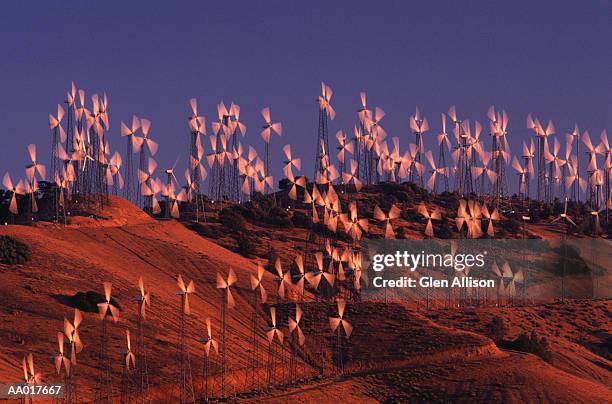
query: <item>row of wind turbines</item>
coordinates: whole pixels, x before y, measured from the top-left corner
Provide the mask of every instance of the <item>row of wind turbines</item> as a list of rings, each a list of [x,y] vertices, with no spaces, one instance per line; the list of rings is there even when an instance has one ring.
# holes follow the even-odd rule
[[[318,98],[319,116],[313,182],[325,185],[330,183],[359,191],[362,186],[387,181],[393,182],[410,181],[434,192],[455,191],[460,197],[486,200],[498,208],[507,201],[510,178],[506,170],[511,166],[516,173],[517,196],[522,200],[534,199],[549,203],[558,198],[578,201],[583,197],[593,212],[608,211],[612,201],[610,193],[611,150],[606,130],[602,131],[599,143],[595,145],[587,131],[581,133],[577,126],[565,136],[564,152],[551,120],[544,126],[538,118],[527,117],[527,127],[533,131],[533,138],[523,142],[521,151],[513,155],[509,145],[508,113],[491,107],[487,113],[489,141],[482,137],[483,127],[478,121],[460,118],[454,106],[441,115],[441,132],[431,136],[428,119],[417,109],[408,121],[409,132],[414,138],[403,150],[400,144],[410,136],[389,136],[381,124],[386,113],[379,107],[368,110],[365,93],[361,93],[356,123],[351,136],[341,130],[336,133],[336,153],[329,146],[329,124],[337,116],[331,104],[333,91],[322,82],[322,92]],[[93,201],[102,206],[108,193],[120,194],[149,213],[179,218],[184,205],[198,217],[204,206],[204,194],[211,201],[247,201],[256,193],[265,194],[275,190],[270,150],[271,138],[282,135],[282,123],[272,120],[270,107],[262,109],[262,128],[260,136],[264,144],[264,155],[260,157],[255,147],[246,144],[247,125],[241,120],[240,107],[233,102],[228,108],[222,101],[217,106],[217,118],[209,124],[204,116],[199,114],[197,99],[190,99],[190,113],[187,119],[189,156],[182,186],[175,173],[177,162],[160,172],[154,158],[160,146],[153,139],[150,120],[134,116],[129,124],[121,122],[119,132],[126,145],[123,154],[110,148],[111,132],[108,96],[93,94],[89,104],[83,89],[77,89],[73,82],[64,102],[49,118],[51,138],[51,169],[48,176],[53,190],[52,213],[56,220],[65,220],[75,202]],[[25,178],[14,182],[9,172],[4,175],[3,184],[8,193],[10,218],[22,213],[33,219],[38,210],[39,182],[47,178],[47,169],[39,160],[36,144],[28,146],[29,161],[26,165]],[[284,161],[283,177],[292,185],[306,183],[306,177],[295,177],[290,169],[301,169],[302,158],[295,156],[288,143],[283,149]],[[427,151],[426,139],[430,137],[436,146]]]

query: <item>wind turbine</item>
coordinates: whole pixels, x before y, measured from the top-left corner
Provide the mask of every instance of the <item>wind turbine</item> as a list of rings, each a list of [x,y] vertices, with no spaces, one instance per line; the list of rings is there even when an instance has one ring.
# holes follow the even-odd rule
[[[145,198],[143,206],[143,210],[149,214],[153,214],[154,196],[154,188],[157,184],[153,179],[153,175],[157,167],[157,163],[153,158],[149,157],[147,166],[145,170],[138,169],[138,181],[140,185],[140,194]]]
[[[530,174],[527,168],[522,166],[518,160],[516,156],[514,156],[512,162],[512,166],[517,172],[519,179],[519,196],[524,200],[528,198],[527,194],[528,180]]]
[[[9,206],[9,211],[11,214],[10,218],[12,223],[19,212],[18,209],[18,205],[16,195],[25,196],[25,188],[21,180],[15,185],[14,185],[8,172],[3,176],[3,185],[11,195]]]
[[[131,347],[131,340],[129,328],[126,332],[126,351],[123,352],[123,367],[121,387],[121,401],[123,402],[136,401],[136,397],[133,396],[134,384],[133,376],[136,369],[136,356]]]
[[[326,151],[329,150],[328,131],[328,120],[334,120],[336,115],[335,111],[331,105],[331,100],[333,93],[331,87],[322,82],[321,85],[321,94],[317,99],[319,106],[319,117],[317,139],[316,144],[317,148],[315,160],[315,171],[314,178],[317,178],[317,175],[323,173],[324,160]]]
[[[136,193],[134,176],[133,153],[137,153],[140,148],[139,143],[134,143],[135,136],[140,126],[140,120],[134,115],[132,118],[132,122],[129,128],[125,123],[121,122],[121,136],[127,138],[127,145],[125,157],[126,161],[124,174],[125,179],[124,196],[128,201],[134,202],[137,197]]]
[[[235,307],[235,301],[231,291],[231,286],[238,281],[233,269],[230,268],[226,279],[221,274],[217,272],[216,281],[216,287],[222,291],[221,300],[221,337],[220,341],[221,349],[221,397],[225,397],[227,356],[228,345],[226,339],[226,335],[228,326],[227,315],[227,310]]]
[[[119,310],[111,298],[112,283],[108,282],[103,282],[104,294],[104,301],[97,304],[99,315],[102,325],[99,362],[103,367],[103,371],[98,380],[96,392],[96,398],[99,400],[110,400],[113,395],[112,374],[112,369],[110,356],[108,352],[108,332],[107,317],[109,313],[115,323],[119,320]]]
[[[438,185],[437,176],[439,175],[443,177],[445,182],[445,191],[448,191],[448,180],[447,175],[448,175],[446,167],[438,167],[434,161],[433,156],[431,151],[426,151],[425,155],[428,162],[431,167],[430,171],[431,175],[427,183],[427,187],[435,194],[437,194],[439,183]]]
[[[262,283],[265,272],[265,268],[258,263],[257,270],[257,275],[250,275],[251,290],[253,291],[252,302],[253,312],[251,318],[250,341],[250,347],[248,361],[246,378],[251,380],[250,388],[255,388],[256,384],[256,377],[259,365],[259,346],[258,339],[259,317],[259,307],[267,301],[267,293]]]
[[[136,346],[136,352],[139,357],[139,363],[136,367],[138,377],[137,381],[138,397],[146,401],[149,399],[148,394],[149,383],[148,374],[147,355],[145,343],[144,326],[144,322],[147,316],[146,311],[148,306],[150,308],[151,297],[149,291],[145,290],[144,281],[142,277],[139,277],[138,285],[139,293],[134,299],[137,303],[137,323]]]
[[[488,220],[486,233],[490,238],[494,238],[495,231],[493,222],[500,220],[500,216],[497,208],[494,208],[492,212],[487,208],[486,204],[483,204],[481,211],[484,218]]]
[[[338,298],[337,303],[338,317],[329,317],[329,322],[331,331],[337,333],[337,344],[336,346],[337,350],[336,352],[337,358],[336,362],[338,371],[342,374],[344,371],[343,361],[342,342],[342,336],[341,331],[344,331],[346,338],[349,338],[352,333],[353,329],[352,325],[344,318],[345,306],[346,304],[344,300]]]
[[[213,338],[212,333],[211,320],[208,316],[205,321],[206,327],[206,336],[200,340],[204,345],[204,367],[203,371],[204,375],[203,398],[207,402],[209,398],[208,388],[209,390],[209,365],[211,353],[211,348],[218,357],[218,353],[219,355],[218,341]]]
[[[492,272],[498,277],[497,300],[497,305],[501,307],[501,302],[502,296],[506,293],[506,289],[504,285],[504,278],[512,278],[513,276],[511,269],[507,261],[503,263],[501,271],[496,261],[493,261],[492,266]]]
[[[77,354],[81,352],[83,348],[83,345],[80,339],[78,329],[82,321],[82,317],[81,312],[76,308],[74,314],[74,319],[72,323],[64,317],[64,334],[69,345],[70,353],[70,370],[68,377],[65,381],[65,400],[69,403],[78,401],[77,400],[75,377],[77,361]]]
[[[40,372],[36,372],[34,365],[33,357],[32,353],[27,354],[29,355],[23,357],[22,362],[22,367],[24,379],[23,380],[26,385],[37,385],[42,383],[42,376]],[[32,403],[33,399],[29,396],[25,397],[24,402]]]
[[[333,287],[335,276],[331,273],[324,271],[323,264],[323,252],[315,252],[316,265],[317,265],[313,272],[308,272],[304,275],[306,280],[316,292],[317,291],[323,277],[331,288]]]
[[[353,143],[349,142],[347,137],[343,131],[338,131],[336,134],[336,138],[338,142],[337,150],[338,150],[337,156],[339,163],[340,173],[343,184],[347,183],[344,181],[346,172],[346,157],[347,153],[354,154]],[[357,165],[356,162],[352,171],[352,175],[355,176],[357,172]]]
[[[555,199],[555,184],[561,181],[561,167],[566,164],[566,160],[561,159],[557,156],[560,151],[560,143],[558,139],[554,138],[553,143],[553,151],[551,154],[548,147],[548,141],[545,137],[544,142],[544,157],[545,161],[549,164],[549,171],[548,176],[549,180],[548,187],[549,202]]]
[[[372,180],[371,176],[372,164],[371,146],[372,146],[365,119],[373,113],[367,109],[367,97],[365,92],[360,92],[360,107],[357,111],[359,123],[359,126],[355,125],[354,130],[354,135],[353,139],[354,143],[354,153],[358,166],[357,177],[362,181],[368,184],[370,184]]]
[[[507,137],[508,114],[503,110],[496,114],[494,105],[488,109],[488,117],[490,124],[490,135],[492,139],[491,155],[493,162],[493,170],[495,173],[495,180],[493,185],[494,191],[493,193],[496,205],[498,205],[502,197],[506,195],[507,189],[505,167],[509,159],[509,149]]]
[[[305,341],[305,337],[300,324],[302,317],[302,310],[298,302],[295,305],[295,318],[289,317],[288,322],[289,331],[290,335],[293,339],[291,346],[291,359],[289,369],[289,379],[290,383],[296,382],[297,376],[296,378],[297,362],[297,351],[304,346]]]
[[[354,186],[356,192],[360,191],[363,185],[361,181],[357,176],[358,168],[357,162],[353,159],[350,159],[350,168],[348,172],[343,172],[342,174],[343,182],[346,186],[352,182]]]
[[[125,185],[123,177],[121,173],[122,160],[121,156],[119,152],[115,152],[112,157],[111,157],[105,173],[106,177],[106,181],[108,185],[113,186],[113,194],[118,196],[119,190],[123,189],[124,185]],[[72,168],[71,162],[68,162],[68,167]]]
[[[58,352],[53,358],[56,370],[57,375],[60,375],[62,367],[64,367],[65,372],[63,380],[65,385],[70,376],[70,368],[71,364],[70,360],[64,352],[65,342],[65,336],[63,332],[57,332]]]
[[[174,169],[179,159],[177,159],[171,169],[165,169],[166,179],[166,183],[162,190],[162,194],[165,198],[165,218],[171,218],[180,219],[179,202],[187,202],[187,197],[185,191],[181,190],[178,194],[175,194],[175,184],[179,183],[174,173]]]
[[[566,135],[567,143],[568,147],[572,147],[576,140],[576,150],[575,161],[573,165],[574,170],[577,176],[580,172],[579,162],[580,160],[580,132],[577,123],[574,128],[571,132]],[[572,199],[580,201],[580,196],[575,182],[572,188]]]
[[[261,110],[262,117],[264,118],[264,123],[263,129],[260,135],[264,141],[265,146],[264,157],[264,176],[271,176],[271,161],[270,152],[271,134],[274,133],[280,137],[282,134],[282,123],[278,122],[274,123],[272,121],[269,106]],[[267,193],[267,191],[263,193]]]
[[[435,209],[430,213],[425,204],[421,203],[418,207],[418,211],[420,215],[427,219],[427,222],[425,230],[425,235],[428,237],[433,238],[434,236],[432,220],[441,220],[442,218],[441,214],[438,208]]]
[[[190,402],[195,401],[195,395],[192,381],[190,364],[187,346],[187,333],[185,316],[190,315],[191,311],[189,301],[189,296],[195,292],[195,286],[192,279],[187,285],[180,274],[177,276],[177,285],[180,289],[176,294],[180,297],[179,316],[179,341],[177,349],[177,359],[179,363],[179,398],[181,403]]]
[[[357,212],[357,206],[355,202],[351,202],[349,205],[349,214],[342,214],[340,217],[345,229],[346,233],[352,237],[354,241],[360,240],[363,232],[368,232],[368,220],[365,218],[359,218]]]
[[[268,386],[272,386],[274,382],[275,370],[275,345],[274,343],[276,339],[281,346],[281,350],[283,345],[284,335],[282,331],[277,327],[276,308],[274,307],[270,307],[270,325],[267,330],[266,333],[269,345],[268,365],[267,378],[267,382]]]
[[[600,169],[598,169],[597,158],[597,154],[603,154],[602,151],[603,145],[599,144],[597,147],[593,146],[588,132],[586,130],[583,134],[582,140],[586,147],[589,162],[587,166],[587,172],[589,184],[589,203],[593,212],[599,212],[599,205],[601,198],[601,191],[603,183],[603,177]],[[594,228],[597,229],[599,223],[598,221],[594,223]],[[593,219],[598,219],[598,215],[593,215]]]
[[[507,268],[511,275],[507,290],[508,297],[512,299],[513,303],[517,293],[517,284],[522,284],[524,281],[524,275],[522,270],[518,270],[517,272],[512,272],[508,264]]]
[[[374,211],[373,218],[385,224],[385,228],[384,235],[386,239],[390,239],[395,238],[395,233],[392,226],[391,221],[400,217],[400,210],[393,203],[390,208],[388,213],[386,214],[377,206],[375,206]]]
[[[444,113],[441,114],[442,130],[437,136],[437,140],[439,147],[438,159],[437,166],[437,170],[444,170],[446,174],[444,176],[444,191],[449,192],[448,173],[449,167],[448,169],[446,162],[446,155],[445,148],[450,152],[451,148],[451,144],[448,135],[446,131],[446,116]],[[437,192],[434,188],[434,193]]]
[[[529,148],[525,142],[523,142],[522,152],[522,156],[525,168],[529,175],[525,177],[525,183],[526,195],[527,199],[530,199],[531,179],[534,179],[535,171],[533,161],[535,154],[535,145],[532,138],[530,139]]]
[[[612,194],[610,186],[611,185],[612,163],[612,148],[609,143],[607,131],[603,130],[600,136],[601,142],[598,147],[604,156],[603,173],[603,185],[604,189],[603,194],[603,199],[605,204],[606,216],[606,222],[608,222],[608,217],[610,206],[612,206]]]
[[[425,117],[421,117],[420,112],[418,107],[417,107],[414,115],[410,117],[409,123],[412,131],[415,135],[416,153],[414,160],[419,163],[422,163],[422,155],[425,151],[424,146],[423,136],[425,132],[429,130],[429,125],[427,120]],[[424,180],[421,174],[417,178],[414,171],[412,171],[410,181],[416,183],[417,179],[421,187],[424,187]]]
[[[126,370],[129,371],[134,370],[136,367],[136,357],[134,353],[131,348],[131,342],[130,331],[126,329],[126,343],[127,349],[125,353],[125,360]]]
[[[561,284],[561,300],[563,303],[565,296],[565,279],[567,256],[567,243],[566,239],[569,232],[570,225],[576,226],[576,224],[571,217],[567,214],[568,200],[566,196],[564,203],[564,209],[562,213],[557,217],[552,220],[553,223],[562,220],[565,224],[565,230],[563,233],[563,238],[564,252],[562,269]]]
[[[26,194],[31,194],[31,204],[27,205],[30,207],[30,213],[37,213],[38,209],[36,201],[36,191],[38,190],[37,177],[44,181],[45,180],[46,172],[45,166],[40,163],[37,159],[36,146],[34,143],[27,146],[27,147],[31,163],[26,166],[26,176],[28,180],[26,187]]]
[[[134,147],[139,154],[139,172],[144,172],[146,169],[146,149],[148,149],[150,157],[154,156],[158,149],[158,144],[150,138],[149,133],[151,123],[148,119],[140,118],[140,128],[142,133],[142,137],[134,136]],[[140,197],[141,193],[140,192],[138,200],[138,206],[142,206],[140,202]]]
[[[197,164],[194,164],[194,160],[200,163],[205,150],[202,147],[201,137],[206,135],[206,122],[204,116],[198,116],[197,105],[197,99],[193,98],[189,100],[192,115],[188,117],[188,124],[190,132],[189,147],[190,147],[189,156],[189,172],[193,185],[193,189],[191,203],[195,200],[197,209],[201,183],[200,182],[205,180],[205,176],[202,176],[202,172],[198,170]],[[197,213],[196,215],[196,222],[197,220]]]

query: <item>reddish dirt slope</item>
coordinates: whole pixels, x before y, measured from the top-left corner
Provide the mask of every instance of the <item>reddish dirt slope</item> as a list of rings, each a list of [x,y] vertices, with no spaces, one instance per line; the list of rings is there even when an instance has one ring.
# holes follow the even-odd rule
[[[609,303],[585,302],[585,308],[570,306],[564,311],[544,306],[525,309],[482,309],[473,315],[465,311],[441,311],[428,318],[404,305],[369,302],[348,305],[347,318],[356,329],[344,346],[346,377],[333,377],[333,337],[326,324],[328,315],[334,314],[334,305],[312,302],[305,306],[304,326],[310,353],[321,349],[326,374],[321,380],[308,382],[299,387],[276,388],[257,396],[241,395],[238,399],[273,402],[295,401],[316,402],[335,402],[342,396],[344,402],[407,401],[605,402],[611,395],[610,362],[596,353],[594,348],[609,335]],[[244,366],[252,311],[249,277],[255,270],[254,261],[246,259],[174,221],[153,220],[120,198],[111,198],[111,203],[101,217],[75,218],[68,227],[40,223],[31,227],[7,226],[0,228],[0,234],[10,235],[31,246],[32,260],[25,265],[0,266],[0,380],[17,381],[20,375],[19,362],[26,352],[34,353],[36,363],[47,381],[54,381],[54,371],[49,359],[56,347],[55,339],[65,317],[72,318],[73,309],[64,303],[65,297],[80,292],[95,291],[102,294],[102,281],[113,282],[113,295],[122,307],[120,323],[110,325],[110,355],[116,359],[114,368],[118,385],[126,328],[135,329],[137,282],[141,275],[152,294],[152,305],[146,328],[151,380],[158,398],[176,397],[176,369],[174,362],[176,348],[178,303],[176,277],[180,273],[197,285],[188,324],[190,353],[194,375],[198,375],[202,360],[202,348],[196,340],[204,333],[204,319],[209,316],[213,319],[213,333],[218,334],[220,315],[220,295],[215,286],[216,272],[226,273],[232,266],[239,277],[234,292],[238,307],[230,312],[229,366],[233,373]],[[499,312],[505,315],[513,336],[532,323],[559,340],[550,364],[532,355],[501,350],[481,332],[483,324]],[[86,313],[80,334],[86,347],[79,358],[80,397],[89,398],[99,370],[96,364],[100,333],[100,321],[95,313]],[[302,235],[295,232],[281,236],[287,230],[258,228],[258,249],[266,250],[272,243],[285,263],[294,257]],[[264,285],[272,297],[274,284],[269,273],[264,280]],[[263,319],[259,332],[259,341],[265,345]],[[563,324],[558,335],[554,334],[558,324]],[[542,314],[540,310],[551,310],[551,314]],[[305,373],[312,375],[315,369],[311,368]]]
[[[137,280],[141,275],[152,294],[152,303],[146,329],[152,358],[156,363],[151,382],[157,384],[169,382],[175,369],[170,366],[175,357],[178,305],[176,279],[177,273],[195,282],[196,292],[191,301],[193,315],[189,317],[188,329],[192,337],[203,335],[205,316],[213,318],[213,332],[218,334],[220,295],[215,286],[216,271],[226,274],[231,266],[239,277],[234,292],[237,308],[231,312],[232,343],[244,345],[247,337],[251,311],[249,277],[256,267],[253,263],[197,235],[175,221],[155,221],[119,198],[112,198],[104,218],[79,218],[74,220],[77,224],[66,227],[42,224],[31,227],[9,226],[0,228],[0,234],[10,235],[30,245],[32,260],[24,265],[0,266],[0,338],[3,349],[0,355],[0,380],[18,380],[20,359],[24,353],[33,351],[38,368],[51,378],[53,373],[49,358],[56,348],[56,334],[61,328],[64,316],[72,319],[73,309],[60,302],[56,296],[70,296],[78,292],[94,291],[102,293],[102,281],[113,282],[112,293],[122,307],[121,320],[109,326],[111,341],[110,353],[117,358],[115,371],[120,372],[120,353],[125,350],[125,330],[129,327],[134,333],[136,316]],[[97,372],[93,367],[98,354],[100,323],[96,313],[85,313],[80,336],[86,346],[80,358],[79,372],[88,379],[82,385],[91,386]],[[202,346],[191,340],[192,357],[201,357]],[[242,362],[242,352],[235,350],[229,353],[229,361]],[[263,284],[270,290],[274,286],[267,275]]]

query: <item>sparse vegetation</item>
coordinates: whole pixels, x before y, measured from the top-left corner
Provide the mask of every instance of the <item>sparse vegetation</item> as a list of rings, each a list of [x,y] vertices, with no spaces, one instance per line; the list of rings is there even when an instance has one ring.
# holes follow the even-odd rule
[[[270,247],[270,248],[267,255],[268,261],[266,265],[266,269],[271,272],[274,272],[274,267],[275,263],[278,258],[278,254],[274,247]]]
[[[18,264],[22,264],[30,260],[30,253],[28,245],[17,240],[12,237],[4,235],[6,236],[0,236],[0,261],[4,264],[13,265]]]
[[[89,291],[85,292],[78,292],[71,296],[65,295],[52,295],[57,301],[70,307],[76,308],[84,312],[97,313],[98,311],[98,304],[104,301],[105,299],[103,295],[94,291]],[[110,302],[121,311],[121,307],[117,300],[112,296]]]
[[[532,330],[531,334],[523,333],[515,340],[508,345],[508,348],[519,350],[519,351],[531,353],[536,355],[549,363],[552,357],[548,340],[544,337],[539,338],[534,330]]]
[[[486,329],[486,335],[492,339],[496,342],[501,342],[506,334],[507,334],[508,330],[503,318],[499,317],[500,316],[495,316],[491,321],[491,322],[487,324]]]
[[[508,218],[507,220],[503,220],[500,227],[504,229],[509,233],[515,236],[518,234],[521,229],[522,225],[519,221],[514,218]]]
[[[293,223],[287,211],[277,205],[274,197],[270,195],[260,196],[253,200],[240,205],[236,205],[235,208],[243,218],[255,223],[266,224],[280,227],[289,228],[293,227]]]
[[[238,232],[244,231],[246,227],[246,222],[243,216],[238,212],[234,209],[230,208],[224,208],[218,213],[219,220],[223,225],[231,231]]]
[[[296,211],[293,213],[292,220],[293,224],[295,227],[304,228],[308,229],[312,227],[312,218],[306,214],[300,211]]]
[[[255,244],[249,235],[245,232],[240,232],[236,238],[236,241],[238,245],[238,252],[243,256],[247,258],[254,258]]]
[[[448,239],[452,238],[452,225],[446,216],[443,215],[439,225],[435,227],[435,232],[434,232],[437,237],[443,239]]]

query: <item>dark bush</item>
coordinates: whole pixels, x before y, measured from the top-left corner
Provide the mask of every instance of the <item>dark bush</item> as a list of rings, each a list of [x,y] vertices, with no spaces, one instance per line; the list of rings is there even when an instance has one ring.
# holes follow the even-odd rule
[[[386,198],[392,198],[394,203],[401,202],[407,202],[413,199],[415,192],[416,188],[414,184],[408,183],[398,184],[396,183],[386,182],[381,184],[382,190]]]
[[[266,216],[264,216],[263,221],[267,223],[281,227],[293,227],[293,224],[291,220],[287,211],[277,206],[274,206],[268,211]]]
[[[486,335],[492,339],[496,342],[502,341],[508,330],[506,325],[503,319],[499,316],[495,316],[486,326],[485,331]]]
[[[237,237],[236,236],[236,241],[238,246],[237,251],[243,256],[247,258],[253,258],[255,255],[255,245],[252,240],[247,234],[243,232],[244,233],[239,233]]]
[[[344,227],[340,224],[338,224],[337,230],[334,234],[327,226],[321,222],[314,224],[312,228],[314,232],[321,237],[330,238],[335,238],[335,239],[351,243],[352,239],[350,235],[344,231]]]
[[[78,292],[71,296],[69,295],[52,295],[52,297],[62,304],[78,309],[85,312],[98,313],[98,303],[104,302],[105,299],[103,295],[94,291],[88,291],[86,292]],[[117,300],[112,296],[110,302],[121,311],[121,306]]]
[[[451,224],[446,216],[442,216],[442,219],[439,224],[435,229],[435,233],[437,237],[443,239],[447,239],[452,238],[452,224]]]
[[[295,227],[304,228],[308,229],[312,227],[312,218],[308,215],[300,211],[294,211],[292,219],[292,222]]]
[[[201,236],[214,239],[218,239],[224,237],[227,233],[222,226],[215,226],[205,225],[201,223],[193,223],[191,222],[186,224],[186,227],[196,232]]]
[[[553,215],[552,207],[550,204],[546,204],[542,206],[540,213],[540,217],[544,219],[548,218],[549,217]]]
[[[423,216],[418,213],[415,206],[415,208],[413,209],[403,209],[401,212],[401,218],[407,221],[412,222],[420,222],[423,220]]]
[[[523,333],[513,342],[514,349],[525,352],[531,353],[536,355],[549,363],[552,358],[548,341],[545,337],[539,338],[537,336],[535,330],[532,330],[531,334]]]
[[[521,230],[522,226],[521,222],[513,218],[509,218],[509,219],[501,221],[501,227],[507,230],[509,234],[516,235]]]
[[[235,210],[231,208],[223,208],[219,213],[219,221],[227,228],[232,231],[238,232],[246,230],[245,229],[246,222],[244,218],[240,213]]]
[[[252,222],[262,224],[267,224],[275,226],[289,228],[294,226],[286,210],[276,205],[274,199],[265,196],[260,198],[256,201],[251,201],[234,207],[244,218]]]
[[[9,236],[0,236],[0,262],[11,265],[18,264],[22,264],[30,260],[30,253],[28,245],[24,244]]]
[[[276,261],[279,257],[277,252],[275,248],[274,247],[270,247],[270,248],[267,255],[268,262],[267,260],[266,268],[269,272],[276,273],[274,266],[275,266]]]

